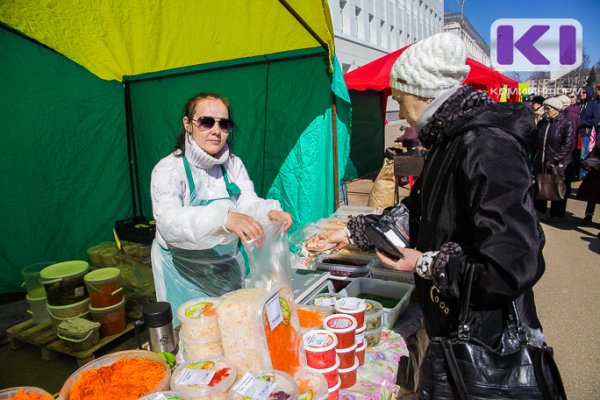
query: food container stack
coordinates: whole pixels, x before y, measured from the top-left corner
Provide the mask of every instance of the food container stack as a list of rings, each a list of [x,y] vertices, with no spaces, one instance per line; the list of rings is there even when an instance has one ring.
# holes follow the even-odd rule
[[[365,318],[366,322],[366,330],[364,334],[365,338],[365,348],[375,346],[380,343],[380,338],[383,327],[383,311],[384,309],[382,304],[374,300],[365,300],[366,304]],[[362,356],[364,358],[364,352]]]
[[[221,302],[219,298],[205,297],[194,299],[182,304],[177,311],[177,316],[181,326],[179,333],[181,342],[183,349],[183,358],[186,360],[192,360],[201,357],[211,357],[223,355],[223,348],[221,342],[220,330],[217,321],[217,308]]]
[[[192,400],[210,399],[213,400],[225,400],[237,376],[236,370],[232,362],[226,358],[221,356],[210,357],[202,358],[180,364],[173,372],[170,382],[170,388],[182,394],[184,398]]]
[[[126,329],[127,323],[125,309],[125,300],[123,297],[123,289],[121,279],[121,273],[118,268],[110,267],[106,267],[87,273],[84,277],[85,284],[90,297],[90,311],[93,320],[101,323],[100,332],[102,337],[109,336],[118,334]]]
[[[62,322],[58,325],[57,332],[57,336],[66,343],[69,347],[75,351],[79,351],[86,350],[98,344],[100,337],[100,323],[91,321],[81,318],[74,318]]]

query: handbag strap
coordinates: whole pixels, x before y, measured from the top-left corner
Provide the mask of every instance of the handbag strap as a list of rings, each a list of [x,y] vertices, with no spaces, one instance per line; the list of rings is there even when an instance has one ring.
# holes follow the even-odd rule
[[[548,381],[543,371],[548,370],[551,372],[555,387],[558,391],[559,398],[566,400],[567,398],[566,394],[560,373],[552,355],[552,350],[545,345],[537,350],[534,356],[534,367],[535,377],[541,392],[542,392],[544,399],[553,399],[555,398],[554,394],[549,391],[552,383]]]
[[[448,339],[442,339],[441,342],[442,347],[449,369],[454,385],[455,389],[457,390],[458,394],[460,400],[469,400],[470,397],[463,378],[452,348],[452,345]]]
[[[471,331],[470,326],[468,322],[469,318],[469,311],[471,292],[474,273],[475,268],[472,263],[467,263],[467,269],[466,280],[463,291],[464,291],[464,296],[461,296],[461,304],[460,313],[458,319],[459,324],[458,327],[458,331],[457,335],[458,339],[465,341],[469,340],[471,335]]]

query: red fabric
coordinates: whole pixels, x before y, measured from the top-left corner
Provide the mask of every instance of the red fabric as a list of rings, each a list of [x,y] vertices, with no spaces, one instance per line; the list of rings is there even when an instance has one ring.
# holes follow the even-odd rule
[[[384,91],[384,97],[390,96],[391,92],[389,81],[390,72],[395,61],[409,45],[360,67],[343,75],[348,89],[360,91],[370,90],[377,91]],[[516,93],[518,93],[518,82],[468,57],[466,63],[472,68],[465,80],[464,84],[470,84],[476,89],[482,89],[487,90],[491,98],[496,101],[500,100],[500,90],[505,84]],[[513,94],[509,97],[509,101],[518,101],[518,95]]]

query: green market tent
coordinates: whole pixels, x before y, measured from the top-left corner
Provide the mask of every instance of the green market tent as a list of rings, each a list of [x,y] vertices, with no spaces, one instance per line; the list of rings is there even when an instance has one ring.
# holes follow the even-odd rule
[[[299,226],[333,212],[337,196],[336,178],[343,173],[349,150],[349,97],[333,51],[333,32],[327,0],[201,0],[122,0],[81,2],[74,0],[5,0],[0,3],[0,46],[3,61],[0,68],[3,147],[0,154],[2,201],[0,208],[0,294],[20,290],[20,267],[42,260],[85,259],[88,246],[111,239],[114,221],[136,215],[152,216],[149,194],[150,172],[157,161],[173,150],[184,102],[199,91],[217,92],[229,98],[237,128],[232,135],[232,150],[243,159],[259,195],[280,200]]]

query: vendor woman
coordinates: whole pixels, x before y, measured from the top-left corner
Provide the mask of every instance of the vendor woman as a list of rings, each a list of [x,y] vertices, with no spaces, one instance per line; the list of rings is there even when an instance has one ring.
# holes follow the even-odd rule
[[[182,128],[174,152],[159,161],[152,171],[151,182],[151,193],[153,213],[157,226],[157,233],[152,248],[152,265],[158,301],[168,301],[174,310],[185,301],[201,296],[217,296],[241,288],[245,274],[244,260],[238,250],[238,238],[244,243],[258,238],[264,233],[260,222],[281,221],[286,231],[292,224],[291,215],[283,211],[278,201],[259,198],[241,160],[229,152],[227,139],[234,127],[228,102],[220,95],[209,93],[200,93],[187,102],[183,111]]]

